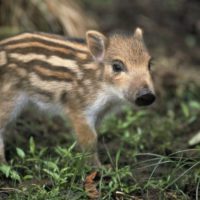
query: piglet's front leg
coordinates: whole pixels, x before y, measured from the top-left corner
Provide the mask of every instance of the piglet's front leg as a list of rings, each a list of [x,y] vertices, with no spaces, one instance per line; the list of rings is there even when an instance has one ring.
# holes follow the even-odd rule
[[[83,114],[79,112],[71,112],[69,117],[70,117],[72,124],[74,128],[77,139],[78,142],[83,152],[87,154],[87,162],[92,166],[96,167],[100,167],[101,165],[101,164],[98,157],[97,148],[97,135],[95,131],[95,130],[92,129],[87,122],[87,121]]]

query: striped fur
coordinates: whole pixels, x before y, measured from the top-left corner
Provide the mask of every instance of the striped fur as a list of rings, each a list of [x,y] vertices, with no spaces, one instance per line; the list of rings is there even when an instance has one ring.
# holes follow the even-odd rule
[[[72,84],[70,83],[75,81],[78,86],[77,81],[78,79],[80,85],[83,80],[84,82],[83,71],[84,69],[79,70],[81,66],[84,62],[87,63],[91,62],[91,57],[88,50],[86,45],[82,43],[73,42],[66,40],[63,38],[48,34],[25,33],[25,34],[18,35],[4,40],[0,42],[1,49],[4,48],[0,52],[0,65],[3,70],[13,71],[12,72],[19,76],[19,82],[22,77],[26,76],[26,81],[23,81],[25,85],[21,84],[20,87],[24,88],[28,87],[29,92],[32,85],[37,85],[39,88],[39,83],[43,82],[46,85],[40,89],[44,91],[44,93],[52,90],[52,85],[54,84],[54,93],[70,88],[67,86]],[[54,82],[56,81],[58,86],[56,88]],[[61,96],[61,92],[60,94],[56,94],[53,96]],[[34,76],[35,83],[32,82]],[[63,84],[59,84],[60,81]]]
[[[153,87],[150,74],[147,67],[150,57],[141,37],[141,33],[135,34],[131,37],[120,35],[114,35],[108,38],[101,34],[95,31],[89,31],[85,40],[69,39],[59,36],[43,33],[26,33],[17,35],[0,41],[0,121],[0,129],[3,129],[6,123],[11,119],[17,117],[18,113],[31,101],[38,105],[41,109],[55,113],[56,111],[63,112],[71,121],[76,132],[77,138],[82,149],[91,153],[91,159],[94,165],[100,165],[96,151],[97,136],[95,129],[96,125],[105,114],[125,101],[132,101],[139,86],[146,85],[153,90]],[[112,66],[113,60],[122,60],[126,66],[126,70],[118,75],[113,71]],[[2,138],[0,132],[0,159],[4,161],[3,152]]]

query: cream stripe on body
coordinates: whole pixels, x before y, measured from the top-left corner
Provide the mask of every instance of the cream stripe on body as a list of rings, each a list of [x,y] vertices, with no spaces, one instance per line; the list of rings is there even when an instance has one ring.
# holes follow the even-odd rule
[[[69,50],[65,47],[57,47],[50,45],[45,44],[40,42],[35,42],[29,41],[31,42],[24,42],[12,44],[8,44],[5,48],[9,50],[17,49],[21,48],[19,49],[34,47],[34,48],[37,47],[42,48],[53,51],[58,52],[65,53],[65,54],[69,53]]]
[[[3,65],[5,65],[7,63],[6,52],[4,51],[0,51],[0,66]]]
[[[13,58],[19,61],[26,63],[31,61],[38,60],[42,61],[54,66],[62,66],[68,68],[69,68],[76,73],[78,73],[81,71],[78,69],[78,65],[77,65],[75,60],[68,59],[64,59],[57,56],[51,55],[53,56],[48,56],[40,54],[30,53],[26,54],[14,53],[10,53],[9,56],[11,58]]]
[[[50,92],[54,91],[55,93],[56,98],[59,98],[59,96],[63,90],[65,90],[70,91],[72,88],[72,84],[71,82],[59,81],[59,85],[57,81],[46,81],[42,79],[36,74],[33,72],[29,74],[29,78],[31,85],[36,87],[41,88],[46,91]]]
[[[51,51],[55,51],[52,53],[57,53],[57,52],[66,54],[66,58],[68,53],[69,54],[72,51],[69,49],[66,48],[68,47],[57,47],[50,45],[44,44],[40,42],[21,42],[23,43],[11,44],[7,45],[6,48],[6,49],[11,50],[15,50],[16,48],[19,49],[19,48],[21,49],[31,47],[37,48],[37,47],[41,48],[40,47]],[[79,58],[84,59],[86,59],[88,55],[88,53],[86,52],[78,52],[77,50],[76,54]]]
[[[43,36],[38,34],[24,33],[24,34],[16,36],[6,39],[5,39],[2,41],[0,41],[0,45],[3,45],[7,43],[12,41],[16,41],[24,39],[36,38],[41,39],[48,42],[52,42],[56,44],[59,44],[71,47],[75,49],[84,51],[88,52],[88,50],[87,46],[83,45],[77,43],[75,44],[72,42],[66,40],[56,39],[46,36]]]

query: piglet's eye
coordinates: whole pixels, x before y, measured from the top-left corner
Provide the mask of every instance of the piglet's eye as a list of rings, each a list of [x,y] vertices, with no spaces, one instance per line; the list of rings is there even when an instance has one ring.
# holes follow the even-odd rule
[[[125,67],[122,61],[116,60],[114,62],[113,60],[112,67],[113,71],[117,73],[119,73],[123,71],[125,71]]]

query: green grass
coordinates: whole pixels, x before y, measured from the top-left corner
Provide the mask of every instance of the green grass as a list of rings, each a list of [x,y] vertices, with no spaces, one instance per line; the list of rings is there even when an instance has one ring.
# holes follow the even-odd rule
[[[155,108],[139,110],[135,111],[129,108],[125,108],[124,112],[105,120],[100,129],[99,142],[99,151],[100,157],[104,164],[111,164],[110,168],[103,167],[99,169],[98,188],[101,194],[101,199],[116,199],[116,194],[121,199],[157,199],[198,199],[200,195],[200,145],[189,148],[188,143],[189,139],[200,130],[199,120],[200,114],[200,88],[191,82],[186,85],[180,85],[173,91],[165,95]],[[75,149],[76,145],[70,135],[63,132],[71,132],[69,128],[60,128],[61,125],[54,121],[48,119],[42,122],[36,116],[36,121],[32,123],[21,118],[20,128],[16,132],[25,134],[30,131],[32,136],[25,142],[15,143],[10,139],[12,148],[7,150],[9,159],[8,163],[0,165],[0,199],[15,199],[20,200],[27,199],[31,200],[56,199],[60,200],[65,199],[75,200],[76,199],[88,199],[83,187],[86,176],[95,170],[83,163],[85,156]]]

